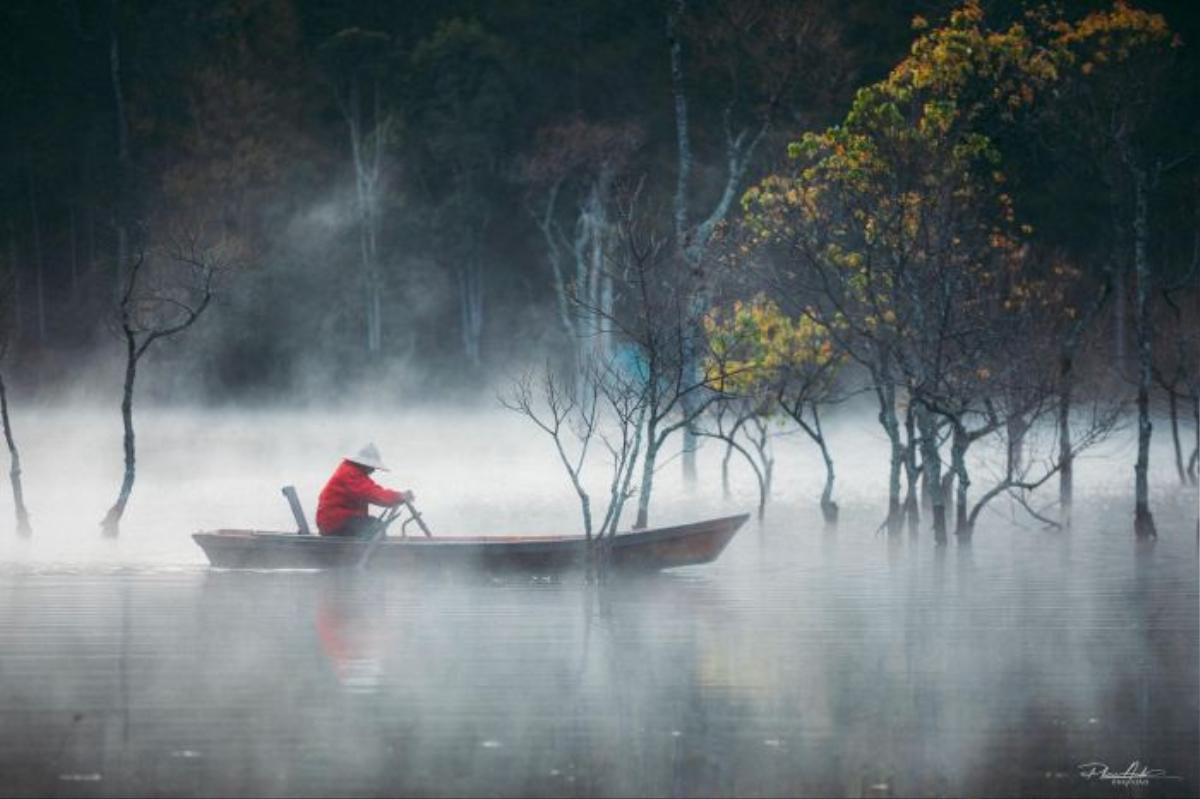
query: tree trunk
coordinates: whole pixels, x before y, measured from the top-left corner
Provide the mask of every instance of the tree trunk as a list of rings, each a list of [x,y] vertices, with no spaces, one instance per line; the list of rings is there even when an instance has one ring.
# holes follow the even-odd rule
[[[360,81],[356,77],[351,81],[343,112],[350,138],[352,162],[354,170],[360,246],[361,276],[364,306],[365,348],[368,357],[377,356],[381,349],[381,288],[378,267],[379,184],[383,141],[386,126],[381,121],[379,88],[376,82],[371,84],[372,107],[371,131],[368,135],[362,104]]]
[[[1167,390],[1169,410],[1169,418],[1171,429],[1175,460],[1178,476],[1181,484],[1187,485],[1189,481],[1184,464],[1178,422],[1177,396],[1173,387]]]
[[[826,477],[820,501],[820,505],[825,526],[828,531],[837,527],[839,508],[832,498],[835,476],[834,465],[823,438],[818,444],[825,465]]]
[[[697,478],[696,455],[699,445],[699,438],[692,424],[684,425],[682,432],[683,440],[681,457],[684,482],[690,486],[694,485]],[[691,415],[694,411],[694,407],[687,407],[693,404],[692,394],[681,398],[681,403],[684,407],[684,413]]]
[[[771,453],[769,421],[757,416],[752,421],[756,428],[756,435],[750,438],[757,452],[762,466],[764,482],[764,493],[767,498],[772,493],[774,460]]]
[[[673,215],[675,242],[681,257],[685,257],[688,224],[688,193],[693,161],[691,148],[687,98],[684,83],[682,44],[677,28],[680,19],[686,11],[686,0],[675,0],[674,7],[667,15],[666,33],[669,49],[671,82],[676,138],[677,160],[677,173],[673,204]],[[682,466],[685,483],[694,484],[696,477],[696,452],[698,437],[690,424],[683,428]],[[684,368],[689,378],[694,366],[691,352],[685,354]],[[687,405],[691,398],[684,398],[684,413],[690,410]],[[685,346],[692,350],[691,345],[685,341]]]
[[[1134,252],[1136,284],[1135,305],[1135,319],[1138,350],[1137,406],[1138,410],[1138,449],[1135,467],[1135,536],[1139,538],[1156,537],[1156,528],[1149,505],[1148,488],[1149,452],[1152,430],[1149,402],[1152,369],[1152,323],[1149,306],[1151,276],[1147,250],[1148,218],[1147,176],[1140,166],[1130,164],[1134,174]]]
[[[1200,394],[1192,394],[1192,409],[1193,423],[1195,435],[1195,444],[1187,466],[1187,472],[1189,480],[1192,485],[1198,485],[1198,478],[1197,469],[1200,464]]]
[[[765,494],[768,498],[772,493],[773,481],[773,474],[774,462],[773,458],[764,455],[763,461],[764,469],[764,477],[765,483],[764,488]]]
[[[117,500],[110,509],[102,522],[102,532],[105,537],[116,538],[119,534],[119,525],[134,484],[135,474],[135,442],[132,412],[132,403],[138,357],[134,337],[127,332],[126,336],[127,352],[127,360],[122,403],[121,407],[124,430],[124,475]]]
[[[1060,523],[1065,530],[1071,526],[1073,495],[1073,465],[1074,457],[1070,421],[1074,377],[1072,353],[1064,351],[1060,358],[1060,374],[1058,413],[1059,455],[1060,468],[1059,481]]]
[[[670,64],[676,133],[677,159],[677,176],[673,207],[675,232],[678,246],[683,246],[683,237],[688,225],[687,212],[687,195],[692,165],[687,103],[683,82],[682,44],[677,31],[678,20],[686,10],[684,0],[675,0],[675,8],[667,15],[667,34],[670,56]]]
[[[1125,368],[1127,355],[1126,351],[1128,302],[1127,269],[1126,256],[1128,244],[1126,227],[1122,224],[1122,211],[1124,191],[1118,191],[1118,179],[1114,170],[1108,171],[1107,180],[1109,196],[1111,246],[1114,314],[1114,349],[1116,363],[1121,370]]]
[[[920,472],[917,460],[917,440],[914,427],[915,422],[911,403],[905,413],[905,443],[903,451],[906,482],[906,493],[903,506],[909,535],[914,537],[918,533],[920,518],[918,495],[918,484]]]
[[[955,535],[960,541],[970,538],[973,532],[972,527],[968,520],[968,491],[970,484],[970,479],[965,463],[965,457],[969,444],[967,432],[956,419],[953,423],[953,432],[951,449],[952,471],[956,481],[956,491],[955,506],[956,510]]]
[[[899,533],[902,522],[900,503],[900,478],[903,462],[903,449],[900,438],[899,425],[895,410],[895,388],[891,384],[886,372],[881,370],[876,376],[876,392],[880,407],[878,419],[888,437],[890,448],[889,473],[888,487],[889,489],[886,525],[889,534]]]
[[[1010,413],[1005,420],[1006,442],[1012,473],[1019,476],[1024,471],[1024,444],[1028,429],[1028,425],[1022,413]]]
[[[924,483],[929,490],[935,542],[939,545],[945,545],[947,541],[947,532],[944,494],[942,488],[941,459],[937,444],[937,428],[928,409],[918,406],[917,415],[917,423],[921,438]]]
[[[634,529],[645,529],[648,525],[648,511],[652,490],[654,471],[659,443],[655,441],[655,429],[647,430],[647,447],[643,463],[641,484],[638,499],[637,513]]]
[[[826,471],[826,477],[820,502],[825,528],[829,530],[836,527],[838,519],[838,506],[832,498],[835,476],[834,464],[829,452],[820,423],[817,405],[813,403],[811,407],[816,435],[815,440],[819,447]],[[898,483],[899,477],[897,472],[896,478],[898,495]],[[893,512],[890,505],[889,513]]]
[[[950,468],[945,471],[942,475],[941,482],[941,492],[946,504],[946,513],[948,520],[954,511],[954,494],[955,478],[956,474],[952,463]]]
[[[23,538],[28,538],[32,532],[28,513],[24,502],[19,451],[16,445],[11,426],[8,405],[6,387],[1,374],[0,376],[0,419],[2,419],[4,435],[10,455],[10,478],[14,502],[17,530],[18,535]]]
[[[721,464],[722,494],[724,499],[729,499],[731,495],[729,480],[729,463],[734,450],[732,441],[727,441],[724,455]]]
[[[602,362],[606,362],[611,352],[609,339],[611,335],[607,320],[611,319],[611,276],[606,268],[606,243],[608,223],[606,205],[606,187],[610,180],[607,176],[607,169],[601,169],[601,176],[592,182],[579,219],[581,252],[576,253],[577,285],[581,291],[586,286],[588,318],[583,320],[586,327],[585,335],[577,343],[577,347],[586,347],[596,354]]]
[[[931,488],[929,476],[929,470],[925,468],[924,455],[923,456],[925,446],[922,440],[920,446],[922,453],[922,460],[920,476],[919,494],[920,498],[920,509],[923,513],[932,514],[932,500],[933,492]],[[921,438],[920,431],[918,437]]]
[[[477,367],[481,364],[481,349],[483,309],[482,269],[477,256],[472,256],[459,268],[460,308],[460,321],[464,353],[471,364]]]

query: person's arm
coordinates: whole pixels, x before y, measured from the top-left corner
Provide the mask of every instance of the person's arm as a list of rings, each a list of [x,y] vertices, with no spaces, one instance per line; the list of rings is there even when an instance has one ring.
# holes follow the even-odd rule
[[[354,493],[372,504],[382,506],[391,506],[398,505],[405,497],[407,493],[390,490],[377,484],[365,474],[358,473],[354,476],[351,486]]]

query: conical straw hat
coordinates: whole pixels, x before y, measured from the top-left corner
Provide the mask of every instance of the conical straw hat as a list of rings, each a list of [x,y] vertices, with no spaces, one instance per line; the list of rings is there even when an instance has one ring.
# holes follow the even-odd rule
[[[345,455],[346,459],[358,464],[364,466],[385,471],[391,471],[383,463],[378,448],[372,443],[368,443],[357,453],[353,455]]]

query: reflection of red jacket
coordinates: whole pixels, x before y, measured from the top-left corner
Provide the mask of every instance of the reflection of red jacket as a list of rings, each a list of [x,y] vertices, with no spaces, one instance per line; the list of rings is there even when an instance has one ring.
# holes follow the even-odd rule
[[[348,460],[343,460],[320,494],[316,515],[318,530],[324,535],[333,533],[340,529],[350,518],[368,516],[368,503],[387,506],[393,505],[400,500],[401,494],[378,485],[366,474],[363,467]]]

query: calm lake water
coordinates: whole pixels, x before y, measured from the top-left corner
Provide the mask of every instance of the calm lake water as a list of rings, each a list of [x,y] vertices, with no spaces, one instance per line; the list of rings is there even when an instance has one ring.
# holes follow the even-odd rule
[[[1096,459],[1071,533],[1048,531],[1003,511],[986,514],[972,545],[935,548],[929,534],[877,536],[881,462],[865,453],[842,471],[843,522],[837,533],[822,533],[813,499],[821,480],[808,452],[782,462],[779,495],[764,526],[748,523],[715,564],[595,586],[574,577],[423,579],[376,574],[211,571],[186,534],[201,526],[286,524],[278,486],[292,478],[308,504],[331,460],[275,443],[288,437],[240,425],[187,426],[171,418],[149,429],[129,523],[118,543],[100,543],[94,526],[116,481],[65,480],[74,493],[56,500],[36,450],[27,467],[37,533],[31,542],[0,542],[0,796],[522,795],[701,796],[1196,796],[1200,791],[1197,493],[1172,488],[1169,472],[1155,481],[1160,540],[1145,548],[1132,540],[1125,450],[1119,471]],[[396,456],[424,467],[391,475],[393,485],[413,485],[435,532],[551,531],[574,513],[562,475],[542,468],[548,453],[532,446],[519,469],[511,458],[524,428],[501,440],[442,430]],[[664,483],[661,522],[753,506],[743,472],[729,501],[716,492],[686,496]],[[1132,787],[1082,775],[1091,761],[1123,772],[1135,761],[1163,776]],[[179,467],[188,437],[235,456]],[[451,454],[486,439],[495,451],[476,448],[469,482]],[[74,443],[73,432],[49,419],[42,434]],[[402,452],[400,442],[380,442],[385,454]]]
[[[1197,584],[1195,532],[1180,524],[1154,546],[1140,550],[1125,536],[1087,525],[1069,535],[1015,529],[938,551],[926,539],[892,541],[850,528],[831,535],[777,523],[744,529],[717,564],[598,586],[530,578],[438,580],[314,573],[219,572],[199,567],[7,568],[0,587],[0,794],[9,795],[643,795],[1032,796],[1197,795]],[[1133,760],[1172,776],[1132,790],[1081,776],[1079,765],[1094,760],[1123,771]]]

